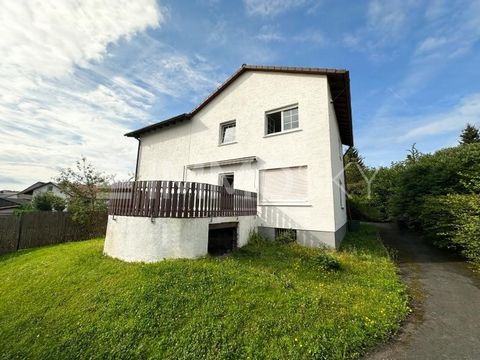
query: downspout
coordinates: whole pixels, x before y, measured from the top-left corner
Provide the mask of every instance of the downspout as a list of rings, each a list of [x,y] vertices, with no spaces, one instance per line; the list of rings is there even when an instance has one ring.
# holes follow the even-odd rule
[[[136,160],[135,175],[134,180],[137,181],[138,179],[139,162],[140,150],[141,146],[141,142],[140,138],[136,138],[138,141],[137,155]]]
[[[346,198],[344,199],[347,201],[345,201],[347,216],[347,220],[352,220],[350,208],[348,198],[348,190],[346,178],[345,165],[345,157],[348,152],[352,147],[353,146],[349,146],[349,147],[342,157],[343,166],[343,170],[344,186]]]

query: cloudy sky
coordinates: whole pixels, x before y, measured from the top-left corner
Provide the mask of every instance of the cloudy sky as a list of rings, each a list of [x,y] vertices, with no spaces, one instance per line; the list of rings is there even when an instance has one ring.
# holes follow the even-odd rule
[[[189,0],[132,0],[20,1],[0,0],[0,189],[21,189],[36,181],[50,181],[60,168],[69,166],[84,155],[101,170],[122,179],[135,169],[136,141],[122,136],[126,132],[191,109],[243,63],[256,64],[345,68],[351,71],[355,142],[369,165],[384,165],[403,158],[406,150],[414,142],[422,153],[456,144],[459,131],[468,122],[480,125],[480,1],[432,0],[347,1],[329,0]]]

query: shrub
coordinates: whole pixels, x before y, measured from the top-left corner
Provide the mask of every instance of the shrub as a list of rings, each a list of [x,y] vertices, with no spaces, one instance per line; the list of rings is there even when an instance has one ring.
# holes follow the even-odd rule
[[[466,258],[476,263],[480,264],[480,195],[474,194],[453,194],[442,196],[430,196],[426,198],[421,210],[421,214],[420,218],[426,237],[439,246],[459,249]]]
[[[31,202],[29,202],[21,205],[17,208],[15,209],[13,213],[18,216],[24,213],[28,213],[31,212],[36,211],[33,207]]]
[[[404,169],[398,173],[394,183],[394,193],[390,202],[390,209],[395,218],[411,228],[421,229],[420,215],[426,197],[431,195],[466,194],[474,192],[479,192],[480,174],[480,144],[470,144],[441,150],[431,155],[420,156],[416,161],[405,165]]]
[[[267,239],[256,231],[252,230],[249,234],[249,239],[248,244],[255,245],[261,245],[268,241]]]
[[[375,206],[374,201],[366,196],[352,195],[348,200],[349,209],[350,209],[351,218],[355,220],[370,221],[383,221],[384,219],[377,206]]]
[[[32,208],[41,211],[53,211],[51,210],[59,211],[63,211],[65,208],[65,200],[62,198],[50,192],[44,192],[35,196],[32,201]]]
[[[340,262],[334,257],[327,253],[323,252],[318,255],[317,255],[313,258],[313,262],[322,269],[328,271],[335,271],[340,270],[341,266]]]
[[[280,233],[276,235],[275,240],[277,242],[281,244],[285,244],[292,243],[296,241],[295,232],[295,230],[285,229],[283,229]]]

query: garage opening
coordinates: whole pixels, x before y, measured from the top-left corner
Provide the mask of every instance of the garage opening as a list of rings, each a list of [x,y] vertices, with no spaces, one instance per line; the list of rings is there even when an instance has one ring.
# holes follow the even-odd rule
[[[237,227],[238,223],[223,223],[221,224],[212,224],[209,226],[208,253],[212,255],[222,255],[230,252],[237,248]]]

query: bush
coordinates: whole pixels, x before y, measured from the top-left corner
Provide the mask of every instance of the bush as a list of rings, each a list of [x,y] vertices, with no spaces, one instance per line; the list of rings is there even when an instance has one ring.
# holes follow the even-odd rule
[[[292,243],[296,241],[295,232],[295,230],[286,229],[282,229],[282,231],[275,237],[275,241],[281,244],[285,244]]]
[[[250,230],[248,244],[255,245],[261,245],[268,241],[267,239],[256,231],[252,230],[251,232]]]
[[[59,211],[63,211],[65,208],[65,200],[62,198],[50,192],[44,192],[35,196],[32,201],[32,207],[37,210],[42,211],[53,211],[51,210]]]
[[[348,204],[350,211],[351,218],[355,220],[368,221],[384,221],[384,218],[377,207],[375,206],[374,201],[366,196],[361,196],[355,195],[348,198]]]
[[[459,249],[466,258],[476,263],[480,264],[480,195],[474,194],[453,194],[442,196],[430,196],[426,198],[421,210],[420,222],[427,238],[431,240],[438,246],[443,247]]]
[[[480,191],[480,144],[470,144],[441,150],[431,155],[420,156],[416,161],[405,165],[404,170],[399,172],[394,182],[394,192],[389,205],[391,212],[395,218],[409,227],[422,230],[420,219],[422,208],[427,196],[433,196],[452,194],[467,194]]]
[[[33,207],[31,202],[26,203],[22,204],[17,208],[15,209],[13,213],[18,216],[24,213],[28,213],[31,212],[36,211]]]
[[[322,269],[328,271],[335,271],[340,270],[341,266],[340,262],[334,257],[332,255],[325,253],[319,253],[321,254],[317,255],[313,258],[313,262]]]

